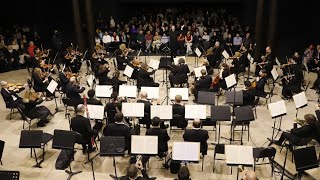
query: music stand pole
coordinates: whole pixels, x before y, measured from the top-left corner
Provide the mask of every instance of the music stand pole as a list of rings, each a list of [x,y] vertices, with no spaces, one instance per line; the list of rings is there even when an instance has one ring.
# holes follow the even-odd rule
[[[56,91],[55,90],[53,96],[54,94],[55,105],[55,110],[54,114],[59,113],[57,112],[61,112],[64,110],[59,110],[58,105],[57,107],[57,102],[55,94]]]
[[[285,143],[286,151],[285,157],[284,164],[282,172],[281,179],[279,180],[283,180],[284,175],[285,173],[285,169],[287,158],[288,149],[288,145],[286,144]]]
[[[71,168],[71,162],[69,165],[69,170],[65,170],[65,172],[69,175],[67,179],[68,180],[70,180],[72,176],[76,175],[77,174],[82,173],[82,171],[79,171],[73,172]],[[68,155],[69,151],[69,150],[65,151],[67,152],[67,156],[70,156]]]
[[[115,156],[113,156],[113,162],[114,172],[115,174],[114,175],[110,174],[110,178],[111,177],[116,180],[118,179],[117,175],[116,164],[115,160]]]

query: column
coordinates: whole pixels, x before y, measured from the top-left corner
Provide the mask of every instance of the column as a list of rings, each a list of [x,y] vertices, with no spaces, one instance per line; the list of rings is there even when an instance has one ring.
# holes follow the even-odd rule
[[[74,26],[76,39],[76,43],[79,47],[79,50],[84,50],[84,43],[82,31],[81,25],[80,8],[79,4],[79,0],[72,0],[73,12]]]
[[[86,20],[88,36],[88,46],[89,52],[93,53],[95,44],[95,24],[92,11],[92,0],[85,0],[85,6],[86,16]]]

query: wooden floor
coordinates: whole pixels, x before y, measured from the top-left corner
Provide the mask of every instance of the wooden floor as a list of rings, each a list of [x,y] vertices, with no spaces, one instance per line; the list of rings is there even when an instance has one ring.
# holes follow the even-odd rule
[[[51,148],[51,141],[46,148],[46,153],[45,160],[42,164],[42,168],[35,168],[31,167],[35,164],[35,159],[30,157],[30,149],[19,149],[20,132],[22,128],[23,121],[18,113],[13,114],[12,120],[9,120],[9,110],[5,108],[4,102],[0,99],[0,139],[6,142],[2,160],[3,164],[0,168],[2,170],[18,170],[22,174],[20,179],[27,180],[48,180],[67,179],[68,175],[64,171],[55,169],[55,162],[60,152],[61,151]],[[207,155],[204,160],[204,171],[201,173],[201,164],[188,164],[190,170],[192,179],[210,180],[215,179],[236,179],[236,168],[233,169],[233,174],[230,173],[230,167],[226,166],[224,161],[216,162],[216,169],[214,173],[212,171],[214,146],[210,144],[215,142],[214,132],[209,131],[209,150]],[[256,147],[267,147],[267,137],[271,137],[272,132],[273,120],[262,99],[257,109],[257,119],[251,123],[249,141],[247,138],[247,134],[245,134],[244,144]],[[92,179],[92,173],[90,164],[85,164],[86,160],[86,156],[79,150],[75,155],[75,159],[71,164],[74,171],[82,170],[82,173],[72,177],[73,180],[83,180]],[[96,179],[112,179],[108,174],[114,174],[114,169],[112,165],[112,158],[97,156],[94,160],[94,168]],[[147,171],[151,177],[157,177],[158,180],[172,179],[177,176],[172,174],[167,170],[162,168],[162,162],[153,156],[150,161]],[[53,133],[54,129],[63,129],[68,130],[68,120],[65,119],[64,112],[58,112],[50,121],[45,128],[37,128],[34,123],[31,129],[40,129],[48,133]],[[18,82],[25,83],[29,76],[27,70],[24,69],[0,74],[0,80],[17,83]],[[282,123],[282,130],[288,130],[292,128],[296,112],[293,100],[285,102],[288,112],[283,118]],[[308,106],[299,110],[298,118],[302,118],[305,113],[315,113],[317,102],[318,97],[315,91],[308,89],[306,93],[309,100],[316,100],[314,101],[309,101]],[[275,172],[272,178],[270,166],[266,165],[257,167],[256,171],[259,179],[280,179],[281,174]],[[118,176],[126,174],[125,170],[128,164],[129,156],[124,157],[116,157],[116,163]],[[172,142],[177,141],[183,141],[182,132],[174,131],[170,135],[169,148],[171,151]],[[320,179],[320,168],[308,171],[309,175],[303,176],[303,179]],[[222,137],[230,137],[230,123],[222,123],[221,132]],[[281,87],[277,83],[274,91],[277,95],[272,96],[272,102],[280,100]],[[276,162],[283,165],[284,151],[280,152],[277,146]],[[295,173],[295,166],[291,161],[291,154],[288,155],[289,159],[286,166],[289,172]],[[164,70],[158,70],[155,75],[156,82],[161,82],[163,79]],[[160,93],[161,101],[166,95],[166,89],[164,83],[160,83]],[[316,76],[314,73],[306,73],[306,80],[311,82],[311,86]],[[85,84],[86,76],[85,78],[86,67],[84,62],[81,71],[82,77],[81,81]],[[55,107],[54,101],[42,103],[54,112]],[[193,57],[187,57],[187,64],[193,69],[195,61]],[[237,90],[243,89],[243,76],[237,86]],[[64,108],[60,101],[60,96],[57,100],[59,109],[63,110]],[[219,100],[219,105],[226,103],[223,95]],[[312,141],[311,144],[315,145],[319,153],[319,144]],[[141,57],[141,60],[148,62],[150,57]],[[220,143],[224,143],[228,144],[229,140],[221,139]],[[188,103],[192,104],[193,97],[191,96]],[[37,155],[39,156],[43,153],[37,149]],[[145,129],[142,127],[141,134],[145,134]],[[98,151],[91,154],[93,157]],[[234,142],[231,144],[239,144],[239,142]],[[188,78],[191,83],[193,78]],[[161,57],[153,57],[152,58],[158,59]],[[239,133],[235,135],[239,138]],[[251,71],[255,70],[252,66]],[[202,58],[199,62],[201,65]],[[89,89],[88,87],[85,92]]]

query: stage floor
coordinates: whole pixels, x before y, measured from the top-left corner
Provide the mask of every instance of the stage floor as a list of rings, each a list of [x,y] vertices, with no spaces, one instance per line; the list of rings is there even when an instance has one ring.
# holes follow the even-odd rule
[[[66,179],[68,176],[64,171],[55,169],[55,162],[61,150],[51,149],[51,141],[46,148],[46,153],[45,160],[42,164],[42,169],[32,167],[35,163],[34,158],[30,158],[30,149],[19,149],[20,132],[22,128],[23,121],[17,112],[12,116],[12,120],[9,120],[9,114],[10,110],[5,108],[5,103],[0,99],[0,139],[6,142],[2,159],[3,164],[0,168],[2,170],[16,170],[20,171],[22,180],[47,180]],[[212,180],[213,179],[236,179],[236,167],[233,168],[233,174],[230,173],[230,167],[226,166],[225,161],[216,161],[216,171],[212,173],[214,145],[210,144],[215,142],[215,133],[209,130],[209,138],[208,142],[209,146],[208,153],[205,157],[204,162],[204,171],[201,173],[201,163],[195,164],[188,164],[192,179]],[[244,133],[244,145],[251,145],[255,147],[266,147],[268,144],[267,137],[271,137],[273,122],[264,101],[260,99],[260,104],[257,108],[257,119],[251,123],[250,130],[250,140],[247,139],[247,133]],[[73,180],[83,180],[92,179],[91,166],[83,163],[88,159],[79,149],[75,155],[75,159],[71,164],[74,171],[82,170],[82,173],[72,177]],[[114,174],[114,170],[112,164],[112,158],[98,156],[94,160],[94,167],[96,179],[112,179],[108,174]],[[162,168],[163,161],[159,161],[155,156],[150,161],[147,171],[150,177],[157,177],[158,180],[172,179],[178,175],[171,174],[169,170]],[[60,129],[69,130],[68,120],[65,119],[64,112],[58,112],[50,121],[45,128],[37,128],[34,120],[31,129],[40,129],[48,133],[53,133],[54,129]],[[26,83],[30,77],[26,69],[19,70],[0,74],[0,80],[4,80],[15,83]],[[293,127],[293,123],[296,113],[294,102],[285,100],[288,113],[282,118],[282,130],[289,130]],[[308,100],[315,100],[309,101],[308,106],[299,110],[298,117],[302,119],[304,114],[309,113],[314,114],[317,104],[318,96],[314,90],[308,89],[306,93]],[[263,165],[256,168],[257,175],[260,180],[267,179],[280,179],[280,175],[276,174],[272,178],[270,173],[271,169],[269,165]],[[118,176],[125,175],[129,157],[117,157],[116,161]],[[166,96],[166,85],[162,83],[164,70],[158,70],[155,74],[156,82],[160,82],[160,96],[161,102]],[[170,136],[169,147],[170,151],[174,141],[183,141],[183,132],[177,131],[173,131]],[[230,123],[226,122],[221,124],[221,136],[230,138]],[[281,88],[277,82],[274,91],[275,95],[272,98],[272,103],[281,99]],[[304,176],[303,179],[320,179],[319,169],[310,171],[311,176]],[[311,87],[316,77],[316,73],[305,73],[307,82],[311,82],[309,87]],[[84,62],[81,71],[82,77],[81,82],[85,84],[86,78],[85,73],[88,71]],[[192,71],[195,64],[195,57],[187,57],[187,63]],[[55,108],[54,100],[43,102],[53,113]],[[150,58],[160,59],[160,56],[140,56],[140,60],[144,62],[148,62]],[[291,161],[291,153],[287,163],[288,169],[295,169],[294,165]],[[236,89],[239,90],[243,89],[243,77],[241,77]],[[60,94],[56,93],[59,97],[57,101],[59,109],[64,110],[63,104],[60,104]],[[225,104],[225,96],[219,97],[219,105]],[[229,144],[229,140],[224,139],[220,139],[220,143]],[[193,104],[193,96],[189,96],[189,101],[184,103]],[[319,154],[319,144],[313,141],[310,143],[315,145]],[[141,135],[145,135],[145,128],[141,128]],[[283,156],[283,152],[279,154],[279,148],[276,156]],[[37,156],[42,154],[41,150],[37,150]],[[189,78],[189,83],[193,82],[194,78]],[[189,123],[188,128],[192,127],[191,121]],[[198,65],[203,61],[200,57]],[[212,130],[211,126],[204,129]],[[240,142],[234,142],[231,144],[240,144]],[[236,137],[239,137],[240,133],[236,133]],[[98,151],[91,154],[93,157]],[[110,77],[114,69],[109,74]],[[252,66],[251,71],[255,70]],[[85,92],[90,89],[87,87]],[[126,79],[123,75],[121,78]],[[215,70],[215,74],[219,71]]]

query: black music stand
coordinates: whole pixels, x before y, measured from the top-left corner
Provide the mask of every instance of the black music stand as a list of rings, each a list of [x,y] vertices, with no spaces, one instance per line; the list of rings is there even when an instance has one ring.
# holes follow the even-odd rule
[[[216,96],[214,92],[200,91],[198,93],[198,97],[197,104],[213,105],[215,105],[215,96]]]
[[[20,139],[19,148],[31,148],[31,157],[32,155],[32,151],[34,152],[36,163],[33,167],[43,168],[41,166],[41,164],[44,160],[44,147],[43,150],[42,159],[39,163],[38,160],[38,158],[36,154],[35,148],[40,148],[42,147],[42,143],[43,131],[41,130],[22,130],[21,133]]]
[[[220,142],[220,121],[231,121],[231,116],[230,107],[228,106],[211,106],[211,118],[212,120],[217,122],[219,127],[218,132],[218,145]],[[230,144],[231,142],[231,137],[230,139]]]
[[[73,152],[75,148],[74,147],[76,136],[76,134],[75,133],[71,131],[61,130],[55,129],[54,132],[54,134],[52,146],[53,149],[62,149],[67,150],[67,153],[71,150],[73,154]],[[82,172],[83,171],[79,171],[73,172],[71,168],[71,161],[69,165],[69,170],[65,170],[65,172],[69,175],[67,179],[68,180],[70,180],[72,176],[73,176]],[[68,154],[67,155],[68,157]]]
[[[100,138],[100,156],[101,156],[113,157],[113,165],[115,174],[114,175],[110,174],[111,177],[116,180],[118,179],[117,175],[115,157],[118,156],[124,156],[125,152],[125,138],[121,136],[105,136]]]
[[[169,96],[168,81],[168,74],[167,70],[172,68],[172,59],[169,57],[161,57],[160,60],[159,69],[162,69],[163,71],[163,80],[159,82],[162,82],[162,86],[165,85],[166,85],[166,96],[162,102],[162,104],[161,102],[162,105],[165,100],[168,105],[170,100]]]
[[[236,123],[241,123],[242,128],[241,129],[241,137],[240,141],[242,146],[243,144],[243,131],[244,123],[248,122],[253,121],[255,120],[252,108],[252,106],[244,106],[242,107],[236,107],[234,110],[235,115],[235,119],[233,120],[232,124],[236,125]],[[232,139],[234,141],[238,141],[233,139]],[[233,132],[232,130],[231,132]],[[233,137],[232,135],[231,137]]]
[[[57,112],[61,112],[64,110],[59,110],[58,106],[57,105],[57,99],[56,101],[57,98],[55,94],[56,93],[56,89],[53,89],[55,90],[51,93],[54,95],[55,105],[55,110],[54,114],[59,113]]]
[[[0,179],[3,180],[19,180],[20,174],[20,172],[18,171],[5,171],[1,170],[0,173]]]
[[[234,109],[236,106],[240,106],[243,105],[243,91],[226,91],[225,95],[226,97],[226,104],[228,104],[232,106],[232,114],[234,117]]]
[[[293,154],[296,168],[296,170],[298,173],[297,175],[299,180],[300,180],[302,176],[304,171],[307,170],[319,167],[315,146],[310,146],[312,147],[309,147],[298,149],[293,150]]]

